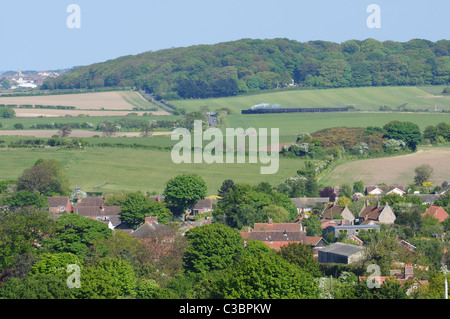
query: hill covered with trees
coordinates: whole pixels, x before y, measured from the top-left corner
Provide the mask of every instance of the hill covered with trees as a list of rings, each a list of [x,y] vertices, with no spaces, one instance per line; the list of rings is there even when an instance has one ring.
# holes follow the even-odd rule
[[[372,86],[445,85],[450,84],[450,40],[441,40],[436,42],[420,39],[413,39],[407,42],[379,41],[373,39],[359,40],[351,40],[341,43],[321,41],[300,42],[280,38],[264,40],[247,39],[210,45],[201,45],[163,50],[122,57],[104,62],[77,68],[55,79],[49,79],[40,87],[46,90],[61,89],[119,87],[135,87],[167,99],[184,98],[202,98],[232,96],[255,91],[285,87],[295,84],[301,87],[327,88]]]

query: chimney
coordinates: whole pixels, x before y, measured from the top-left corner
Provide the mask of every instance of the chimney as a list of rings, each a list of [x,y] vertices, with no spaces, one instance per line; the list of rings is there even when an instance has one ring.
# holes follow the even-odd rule
[[[154,223],[158,223],[158,218],[156,217],[151,216],[147,216],[146,218],[145,216],[145,223],[149,223],[151,225]]]
[[[407,263],[406,265],[405,263],[405,279],[407,279],[409,277],[414,277],[414,271],[413,267],[411,263]]]
[[[272,218],[269,218],[269,220],[268,224],[271,225],[273,223]]]

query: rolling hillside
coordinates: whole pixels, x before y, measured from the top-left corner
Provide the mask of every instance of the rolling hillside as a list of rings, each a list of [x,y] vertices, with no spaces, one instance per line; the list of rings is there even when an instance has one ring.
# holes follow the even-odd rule
[[[323,41],[312,41],[304,43],[286,39],[243,39],[241,40],[210,45],[200,45],[149,52],[131,56],[126,56],[104,62],[77,68],[55,79],[49,79],[42,85],[42,89],[62,89],[116,87],[135,87],[168,99],[176,97],[187,98],[199,98],[224,97],[294,85],[301,87],[326,88],[379,86],[450,85],[450,41],[444,40],[435,42],[419,39],[414,39],[404,43],[389,41],[382,42],[372,39],[347,41],[340,44]]]

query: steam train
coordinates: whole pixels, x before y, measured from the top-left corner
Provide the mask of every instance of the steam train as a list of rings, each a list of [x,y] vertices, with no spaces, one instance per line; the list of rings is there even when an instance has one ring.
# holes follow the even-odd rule
[[[306,113],[329,112],[348,112],[350,109],[350,107],[343,107],[339,108],[259,108],[244,110],[241,111],[242,114],[263,114],[284,113]]]

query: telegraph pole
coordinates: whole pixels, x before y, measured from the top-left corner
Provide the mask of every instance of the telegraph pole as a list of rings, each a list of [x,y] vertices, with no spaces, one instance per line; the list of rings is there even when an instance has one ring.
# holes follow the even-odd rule
[[[448,286],[447,275],[449,272],[449,270],[448,270],[446,265],[444,264],[442,264],[441,270],[445,277],[445,299],[448,299]]]

